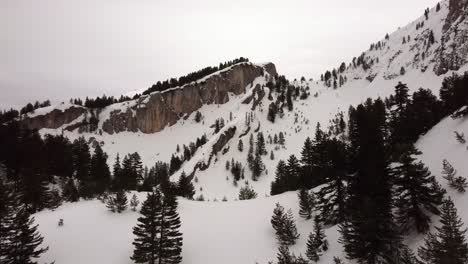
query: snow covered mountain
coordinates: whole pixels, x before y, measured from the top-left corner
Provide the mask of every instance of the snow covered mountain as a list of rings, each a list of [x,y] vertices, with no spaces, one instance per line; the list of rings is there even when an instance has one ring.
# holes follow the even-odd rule
[[[207,138],[206,144],[198,147],[190,159],[182,163],[181,167],[170,177],[175,182],[183,172],[191,176],[196,189],[196,197],[204,196],[205,202],[192,201],[181,199],[180,208],[184,238],[183,263],[266,263],[276,257],[277,245],[269,222],[275,203],[279,202],[294,211],[301,237],[291,251],[298,253],[304,252],[308,233],[313,224],[298,217],[297,195],[293,192],[270,197],[270,188],[278,161],[287,159],[289,155],[299,153],[307,136],[312,138],[317,122],[326,128],[333,117],[340,112],[346,113],[350,105],[356,105],[370,98],[384,98],[392,94],[398,82],[407,83],[411,93],[420,88],[427,88],[437,95],[445,76],[468,71],[468,1],[445,0],[411,23],[378,41],[351,62],[339,64],[316,80],[300,80],[290,83],[309,96],[305,99],[296,98],[293,111],[286,111],[273,123],[268,120],[268,108],[273,98],[268,84],[277,74],[274,64],[240,63],[185,86],[161,93],[157,92],[126,102],[111,105],[101,110],[93,110],[66,103],[39,109],[23,118],[23,124],[40,130],[41,134],[63,134],[72,140],[82,136],[93,144],[100,144],[109,157],[108,161],[111,166],[116,156],[136,152],[140,153],[144,165],[150,167],[157,161],[169,162],[172,156],[182,157],[183,153],[177,151],[178,147],[188,146],[204,134]],[[138,214],[129,211],[118,217],[109,216],[99,201],[84,201],[77,204],[66,204],[52,212],[46,210],[35,215],[50,250],[40,260],[62,263],[130,263],[132,230]],[[466,146],[453,140],[453,131],[468,132],[468,122],[463,119],[454,120],[446,118],[420,139],[416,145],[424,154],[420,157],[440,182],[445,183],[440,175],[443,158],[450,159],[460,175],[467,175],[468,168],[463,162],[468,154]],[[266,139],[266,156],[262,159],[266,169],[257,180],[251,180],[251,171],[247,167],[247,150],[250,136],[262,132]],[[344,257],[342,245],[337,242],[339,236],[336,226],[326,230],[331,249],[321,258],[319,263],[331,263],[334,256]],[[234,185],[233,176],[225,167],[233,161],[242,163],[246,178]],[[239,189],[247,182],[260,195],[256,200],[238,201]],[[465,196],[449,191],[460,212],[468,211]],[[407,242],[414,250],[422,243],[423,235],[408,236]],[[67,218],[67,227],[58,230],[54,224],[58,218]],[[285,136],[285,145],[275,143],[273,139],[281,133]],[[80,255],[70,256],[66,248],[80,248]],[[73,216],[85,213],[88,221],[75,221]],[[89,129],[91,117],[97,118],[97,128]],[[451,139],[449,144],[435,147],[435,142],[440,142]],[[96,250],[94,241],[99,240],[103,246],[102,250]],[[84,231],[94,225],[99,227],[91,234]],[[463,213],[462,220],[468,224],[468,214]],[[111,234],[118,230],[119,235],[116,240]],[[238,147],[241,140],[244,146],[243,151]]]

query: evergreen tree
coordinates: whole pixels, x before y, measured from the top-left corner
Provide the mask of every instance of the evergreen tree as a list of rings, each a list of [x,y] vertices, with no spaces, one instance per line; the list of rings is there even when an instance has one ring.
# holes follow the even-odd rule
[[[9,186],[5,180],[0,177],[0,240],[0,263],[6,263],[9,252],[11,247],[10,240],[12,234],[11,229],[15,218],[15,214],[16,210],[18,197],[14,194],[12,186]]]
[[[62,194],[63,198],[67,201],[71,202],[75,202],[79,200],[79,193],[77,188],[76,187],[75,182],[73,178],[69,178],[71,179],[68,179],[63,189]]]
[[[384,141],[385,137],[385,106],[381,99],[374,101],[369,99],[365,104],[360,104],[356,109],[351,108],[349,122],[351,149],[354,150],[352,167],[355,172],[349,183],[349,197],[346,208],[351,208],[347,214],[347,219],[341,224],[340,229],[342,236],[340,240],[349,258],[355,259],[360,263],[376,264],[381,263],[395,263],[394,257],[400,240],[392,214],[392,199],[388,163]]]
[[[139,201],[136,195],[137,194],[133,194],[132,199],[130,201],[130,205],[132,209],[132,211],[136,211],[138,204],[139,206]]]
[[[178,189],[179,195],[188,199],[193,199],[193,197],[195,193],[195,189],[190,179],[186,174],[185,172],[182,172],[179,178],[178,185]]]
[[[287,173],[287,191],[297,190],[300,177],[301,173],[301,166],[298,159],[294,155],[290,155],[286,169]]]
[[[253,159],[252,166],[252,178],[255,182],[264,170],[265,168],[260,152],[257,151],[255,154],[254,161]]]
[[[447,180],[450,187],[453,188],[459,192],[464,193],[466,188],[468,187],[468,183],[466,183],[466,178],[465,178],[461,176],[457,176],[457,172],[449,162],[445,159],[443,161],[443,171],[442,169],[443,178]]]
[[[429,171],[422,162],[416,162],[415,155],[422,154],[412,145],[408,145],[407,149],[399,159],[399,165],[393,169],[396,187],[394,192],[399,195],[396,202],[396,219],[404,232],[410,231],[414,226],[419,233],[424,233],[429,229],[430,217],[429,212],[438,216],[439,212],[438,206],[442,203],[444,192],[442,192],[440,185],[436,182],[435,177],[431,175]]]
[[[182,235],[179,231],[181,224],[179,216],[177,212],[177,201],[174,197],[169,195],[163,196],[159,190],[147,195],[147,198],[143,204],[140,212],[142,216],[138,218],[138,224],[134,227],[133,232],[136,237],[133,243],[135,248],[131,259],[137,263],[148,263],[153,264],[157,263],[164,264],[176,264],[182,261],[181,253],[182,249]]]
[[[286,163],[282,160],[280,160],[277,165],[276,170],[275,179],[271,184],[271,189],[270,194],[273,195],[279,194],[285,192],[287,189],[286,184],[287,186],[287,168]]]
[[[126,193],[122,190],[118,190],[114,199],[115,209],[116,212],[120,213],[126,210],[128,202]]]
[[[253,134],[250,134],[249,143],[249,147],[247,157],[247,163],[250,169],[253,170],[254,154],[253,156],[254,151],[253,142]]]
[[[288,210],[287,214],[285,215],[284,220],[282,227],[282,231],[281,242],[284,245],[294,245],[299,237],[300,236],[297,230],[297,228],[294,220],[292,211]]]
[[[265,140],[262,132],[259,132],[257,135],[256,148],[256,152],[260,155],[266,155],[267,153],[265,146]]]
[[[107,154],[103,152],[102,148],[98,145],[96,145],[94,153],[91,159],[90,168],[90,176],[92,183],[93,181],[93,186],[92,190],[93,194],[100,194],[104,192],[108,188],[110,181],[110,172],[109,168],[107,164]]]
[[[277,264],[295,264],[295,261],[293,255],[292,256],[287,246],[280,246],[277,255]]]
[[[323,156],[319,158],[321,166],[324,180],[325,182],[317,193],[317,203],[316,207],[320,214],[320,218],[323,223],[329,225],[334,225],[342,222],[345,217],[345,208],[347,197],[346,185],[347,173],[347,149],[345,144],[335,139],[330,139],[321,144],[325,145],[320,152]]]
[[[282,146],[286,145],[285,144],[285,138],[283,132],[279,132],[279,135],[278,138],[279,136],[278,143]]]
[[[255,199],[257,196],[257,194],[254,189],[249,186],[250,185],[246,185],[242,187],[241,188],[239,192],[239,197],[238,195],[239,200],[246,200]]]
[[[238,146],[238,148],[239,152],[243,152],[243,147],[244,149],[243,144],[243,143],[242,139],[239,139]]]
[[[11,225],[11,235],[9,239],[9,247],[6,259],[6,264],[32,264],[37,262],[33,259],[38,259],[40,255],[48,250],[48,247],[43,248],[39,248],[43,241],[43,237],[39,233],[37,229],[39,225],[34,225],[34,217],[31,217],[27,210],[23,207],[18,210]]]
[[[113,188],[116,189],[120,187],[121,187],[121,183],[118,181],[121,181],[122,174],[122,170],[119,153],[117,153],[117,154],[114,165],[113,166]]]
[[[441,211],[441,226],[436,228],[436,234],[429,233],[425,240],[425,245],[420,248],[418,254],[427,264],[463,264],[468,262],[468,244],[465,237],[466,229],[462,229],[463,223],[457,214],[457,210],[454,205],[452,200],[449,198],[444,201]]]
[[[270,104],[268,110],[267,118],[270,122],[274,123],[276,118],[277,110],[278,112],[277,108],[277,105],[273,102],[271,103]]]
[[[299,215],[304,218],[307,219],[311,219],[312,215],[312,211],[314,207],[315,200],[314,198],[314,194],[309,194],[307,190],[306,189],[302,189],[298,192],[299,206],[300,210],[299,211]]]
[[[117,198],[113,195],[109,195],[107,198],[106,202],[106,206],[111,212],[115,213],[116,211],[116,204],[115,199]]]

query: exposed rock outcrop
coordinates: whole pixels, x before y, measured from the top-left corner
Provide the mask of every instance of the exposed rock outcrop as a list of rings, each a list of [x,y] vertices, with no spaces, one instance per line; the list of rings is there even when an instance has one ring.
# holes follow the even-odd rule
[[[143,96],[133,101],[112,105],[97,112],[94,121],[99,122],[100,126],[90,131],[100,129],[110,134],[126,131],[134,132],[153,133],[160,131],[166,126],[175,124],[181,118],[186,117],[197,110],[205,104],[225,104],[229,99],[229,93],[239,95],[245,92],[246,87],[254,81],[257,77],[264,76],[265,72],[273,76],[278,75],[274,64],[268,63],[261,66],[250,63],[240,63],[208,76],[202,79],[179,88],[175,88],[162,92],[157,92]],[[86,108],[73,106],[63,111],[57,109],[43,115],[25,118],[22,122],[26,127],[34,129],[49,128],[58,128],[66,124],[66,130],[73,130],[78,129],[79,133],[87,130],[83,128],[91,124],[86,120],[69,124],[85,112],[95,113]]]
[[[450,70],[459,70],[461,66],[468,63],[468,0],[449,0],[449,11],[443,29],[443,35],[441,41],[441,45],[436,52],[436,64],[434,70],[437,75],[445,74]]]
[[[80,116],[87,112],[86,108],[76,106],[72,106],[64,110],[55,109],[43,115],[39,115],[31,117],[25,116],[21,121],[22,125],[30,129],[40,129],[44,128],[57,129],[63,125],[68,124],[76,119]]]
[[[212,75],[199,82],[195,83],[189,84],[179,89],[174,89],[160,93],[155,93],[140,98],[138,103],[124,112],[117,110],[111,113],[109,119],[104,121],[102,129],[106,132],[111,134],[123,131],[141,131],[144,133],[152,133],[160,131],[166,126],[175,124],[182,116],[189,115],[200,108],[203,104],[225,104],[229,99],[229,92],[238,95],[244,93],[247,85],[253,82],[254,79],[263,75],[265,70],[272,75],[277,75],[274,64],[267,64],[263,67],[257,66],[250,63],[241,63],[217,74]]]

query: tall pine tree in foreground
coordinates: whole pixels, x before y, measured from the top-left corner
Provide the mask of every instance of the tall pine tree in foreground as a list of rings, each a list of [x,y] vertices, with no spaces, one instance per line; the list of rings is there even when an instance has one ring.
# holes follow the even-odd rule
[[[137,263],[162,264],[173,264],[180,263],[182,259],[181,255],[182,247],[182,235],[179,231],[181,224],[179,216],[177,212],[177,202],[174,196],[167,195],[163,196],[159,190],[147,195],[147,198],[143,204],[140,212],[142,216],[138,218],[138,224],[134,227],[133,232],[136,237],[133,243],[135,247],[134,252],[131,259]]]
[[[464,264],[468,263],[468,244],[466,241],[465,234],[467,230],[463,228],[463,224],[461,220],[457,215],[457,211],[452,200],[449,198],[444,201],[441,211],[441,226],[436,228],[437,232],[434,234],[430,233],[425,240],[425,245],[419,249],[419,255],[427,264]]]
[[[419,233],[424,233],[429,229],[430,219],[430,213],[437,215],[440,213],[438,207],[442,202],[444,193],[442,189],[435,179],[430,173],[427,167],[421,162],[417,162],[414,156],[422,154],[412,145],[407,145],[406,149],[399,159],[399,165],[395,167],[393,171],[395,179],[395,193],[400,196],[396,200],[396,218],[401,227],[402,231],[406,232],[410,231],[414,226]]]
[[[16,206],[16,198],[12,190],[12,186],[6,185],[0,175],[0,238],[0,263],[5,263],[7,259],[9,253],[10,243],[11,229],[15,214]]]
[[[348,216],[340,227],[342,236],[340,241],[343,245],[346,253],[350,259],[356,259],[358,263],[375,264],[388,264],[398,262],[394,259],[397,254],[398,245],[400,245],[400,238],[397,232],[392,213],[392,198],[385,144],[385,105],[379,98],[374,102],[370,99],[363,105],[359,105],[356,109],[350,108],[350,133],[351,149],[355,151],[352,164],[355,174],[350,178],[349,191],[349,198],[347,202]]]
[[[34,219],[23,206],[21,207],[16,214],[13,222],[11,226],[11,234],[9,239],[9,243],[6,264],[33,264],[38,263],[35,261],[40,255],[48,250],[48,247],[44,248],[39,247],[43,241],[43,237],[39,233],[37,229],[39,225],[34,225]]]
[[[314,232],[310,234],[307,243],[307,247],[306,256],[307,256],[309,260],[316,262],[318,261],[323,252],[328,250],[328,242],[325,236],[325,234],[322,228],[322,226],[317,216],[314,220]]]

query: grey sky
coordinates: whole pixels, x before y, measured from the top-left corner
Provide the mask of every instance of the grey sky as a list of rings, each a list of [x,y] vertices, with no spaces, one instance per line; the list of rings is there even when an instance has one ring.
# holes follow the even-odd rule
[[[71,97],[100,95],[104,93],[116,95],[146,88],[156,81],[177,76],[241,56],[247,57],[254,62],[272,61],[276,64],[279,72],[293,78],[302,76],[315,77],[325,70],[336,66],[343,61],[349,62],[352,57],[358,55],[372,43],[423,14],[423,10],[436,4],[437,0],[394,0],[390,1],[372,0],[293,0],[287,1],[265,0],[198,0],[194,1],[166,0],[0,0],[0,108],[24,105],[27,101],[50,99],[54,101],[67,100]]]

